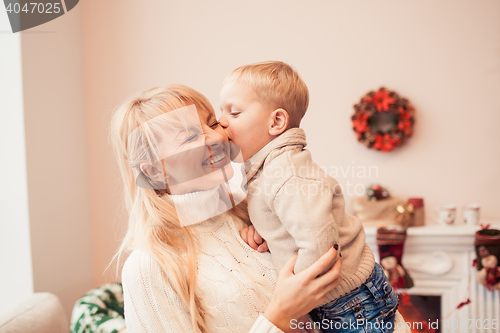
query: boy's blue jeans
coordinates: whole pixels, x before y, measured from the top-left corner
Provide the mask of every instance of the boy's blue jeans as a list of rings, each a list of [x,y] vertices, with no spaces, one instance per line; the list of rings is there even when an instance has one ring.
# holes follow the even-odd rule
[[[381,266],[375,262],[375,266],[370,276],[365,283],[350,293],[317,308],[310,312],[311,316],[315,321],[320,323],[320,327],[324,333],[340,332],[373,333],[377,332],[390,333],[394,331],[394,321],[395,315],[398,305],[398,296],[393,290]]]

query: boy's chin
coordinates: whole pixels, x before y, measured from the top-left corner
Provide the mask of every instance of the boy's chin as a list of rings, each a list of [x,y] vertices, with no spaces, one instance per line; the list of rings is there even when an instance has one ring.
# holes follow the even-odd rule
[[[256,150],[257,151],[243,151],[242,149],[242,157],[245,162],[249,160],[263,148],[262,146],[261,148]]]
[[[239,146],[237,146],[234,142],[230,142],[230,160],[235,163],[242,163],[244,162],[244,158],[243,157],[242,152]]]
[[[241,156],[244,162],[248,161],[252,156],[256,154],[258,150],[257,151],[253,151],[243,150],[242,148],[241,152]]]

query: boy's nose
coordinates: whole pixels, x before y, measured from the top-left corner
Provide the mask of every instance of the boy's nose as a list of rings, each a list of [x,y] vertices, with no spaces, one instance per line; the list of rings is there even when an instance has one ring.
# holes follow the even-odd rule
[[[226,118],[225,115],[222,115],[219,120],[219,124],[225,129],[228,127],[228,123]]]

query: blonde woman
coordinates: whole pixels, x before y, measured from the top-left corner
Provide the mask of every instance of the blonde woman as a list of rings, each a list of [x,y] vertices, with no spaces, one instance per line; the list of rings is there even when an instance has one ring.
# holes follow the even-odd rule
[[[115,258],[120,262],[125,254],[129,254],[122,271],[127,332],[256,332],[287,332],[298,326],[296,320],[324,301],[325,295],[339,284],[340,260],[324,275],[317,277],[337,255],[333,247],[314,264],[297,275],[293,275],[294,257],[289,260],[278,276],[269,253],[258,253],[242,240],[239,232],[249,225],[245,202],[228,193],[222,184],[232,177],[234,171],[228,163],[236,154],[227,143],[227,137],[217,121],[212,107],[205,97],[187,86],[171,85],[151,89],[125,101],[116,110],[111,123],[111,138],[125,187],[125,202],[130,215],[127,233]],[[193,109],[198,118],[193,123]]]

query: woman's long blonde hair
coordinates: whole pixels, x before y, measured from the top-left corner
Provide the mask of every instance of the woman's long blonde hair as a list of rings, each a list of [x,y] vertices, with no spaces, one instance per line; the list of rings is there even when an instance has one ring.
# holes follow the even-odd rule
[[[130,163],[128,144],[129,133],[144,123],[167,112],[189,105],[193,104],[200,108],[214,112],[210,103],[202,94],[191,88],[181,85],[170,85],[151,89],[126,100],[118,106],[111,121],[111,140],[124,184],[126,206],[129,216],[127,232],[119,248],[112,261],[117,260],[117,276],[124,256],[136,248],[146,251],[158,262],[168,279],[168,283],[178,295],[189,311],[194,329],[198,332],[208,332],[205,321],[204,307],[199,296],[195,293],[197,277],[196,263],[198,246],[196,235],[190,227],[184,227],[180,225],[173,203],[166,191],[138,187]],[[246,201],[234,208],[231,212],[248,223],[248,215],[246,209]]]

